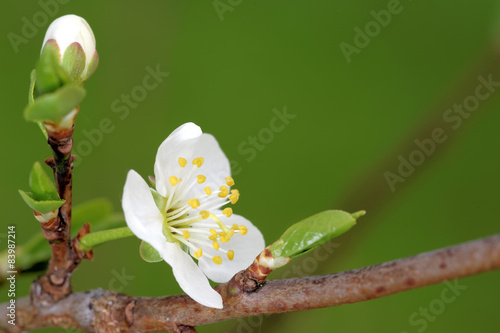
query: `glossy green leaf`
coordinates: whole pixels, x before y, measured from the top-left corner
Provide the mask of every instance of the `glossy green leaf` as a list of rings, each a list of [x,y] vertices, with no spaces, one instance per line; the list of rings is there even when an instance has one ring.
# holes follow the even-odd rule
[[[26,120],[33,121],[44,121],[57,123],[59,121],[81,103],[86,94],[85,89],[77,84],[69,84],[64,86],[52,93],[43,95],[35,100],[34,104],[27,106],[24,111],[24,116]]]
[[[21,190],[19,190],[20,195],[29,207],[34,210],[40,213],[45,214],[57,209],[63,205],[65,201],[60,199],[56,200],[43,200],[39,201],[35,199],[33,194],[29,192],[25,192]]]
[[[33,194],[33,198],[38,201],[51,200],[60,200],[56,187],[51,177],[49,177],[42,167],[41,163],[37,162],[36,161],[31,171],[29,181],[31,192]]]
[[[344,233],[356,224],[356,219],[350,214],[346,212],[338,210],[330,210],[316,214],[297,223],[288,228],[278,241],[271,246],[271,250],[273,257],[295,257],[311,250],[327,241]],[[357,218],[360,215],[355,213]]]
[[[141,258],[145,261],[151,263],[159,262],[163,260],[159,253],[148,243],[144,241],[142,241],[139,249]]]

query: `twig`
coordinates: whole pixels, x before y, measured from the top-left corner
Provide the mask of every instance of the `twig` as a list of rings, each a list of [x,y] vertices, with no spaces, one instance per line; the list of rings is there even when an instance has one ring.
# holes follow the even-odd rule
[[[74,293],[56,303],[48,305],[32,304],[28,297],[18,300],[16,326],[12,326],[5,322],[0,322],[0,329],[4,332],[20,332],[24,330],[53,326],[64,327],[75,327],[91,332],[156,332],[161,331],[180,332],[184,329],[235,318],[258,315],[296,311],[360,302],[400,292],[500,268],[500,234],[490,237],[410,257],[346,272],[311,277],[269,281],[252,292],[245,292],[242,284],[245,271],[238,272],[228,283],[216,287],[224,299],[224,308],[221,310],[205,307],[194,301],[186,295],[152,298],[138,298],[99,289],[84,293]],[[6,317],[6,303],[0,306],[0,316]]]
[[[71,218],[72,196],[72,163],[74,158],[71,154],[73,143],[72,134],[74,129],[60,129],[54,130],[52,126],[47,126],[48,142],[53,152],[53,158],[48,158],[45,162],[53,169],[56,186],[60,197],[66,201],[60,208],[56,217],[47,223],[41,223],[43,234],[51,246],[52,256],[46,273],[39,278],[32,287],[32,296],[35,301],[53,302],[62,299],[71,293],[71,284],[70,277],[71,273],[76,267],[80,259],[73,250],[71,239]]]

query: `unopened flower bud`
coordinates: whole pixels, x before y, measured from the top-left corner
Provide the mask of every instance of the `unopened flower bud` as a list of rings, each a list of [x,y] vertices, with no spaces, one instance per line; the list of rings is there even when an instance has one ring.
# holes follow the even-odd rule
[[[52,22],[47,31],[43,43],[42,50],[49,45],[55,43],[59,49],[59,59],[61,66],[68,75],[76,82],[83,83],[91,76],[97,67],[98,63],[98,54],[96,50],[96,44],[93,32],[86,20],[76,15],[67,15],[59,18]]]

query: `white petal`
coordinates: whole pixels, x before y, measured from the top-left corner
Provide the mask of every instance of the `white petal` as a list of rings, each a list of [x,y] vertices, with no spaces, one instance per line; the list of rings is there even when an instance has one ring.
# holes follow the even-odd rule
[[[163,217],[155,203],[150,189],[147,184],[137,172],[130,170],[127,176],[122,199],[122,206],[127,224],[133,233],[139,238],[149,243],[161,254],[166,252],[166,240],[162,233]]]
[[[207,185],[216,191],[220,186],[225,185],[225,177],[230,176],[230,168],[229,161],[221,149],[215,138],[209,134],[202,134],[201,129],[193,123],[187,123],[175,130],[160,146],[157,153],[155,164],[156,187],[158,192],[163,196],[167,197],[167,193],[171,193],[174,189],[177,191],[181,190],[196,180],[196,175],[203,175],[207,177],[207,181],[202,184],[195,183],[195,185],[186,195],[186,200],[204,192],[203,190]],[[192,161],[198,157],[204,157],[204,164],[199,168],[196,167],[189,180],[188,177],[193,168]],[[170,183],[168,178],[172,176],[180,178],[183,181],[174,188]],[[181,157],[187,160],[187,164],[183,169],[179,164],[179,157]]]
[[[188,254],[181,250],[180,246],[176,246],[176,249],[168,253],[168,263],[172,266],[174,275],[182,290],[194,300],[199,303],[205,306],[215,308],[222,309],[223,307],[222,297],[211,287],[207,278]]]
[[[193,142],[193,139],[197,138],[203,134],[201,128],[193,123],[189,122],[180,126],[171,133],[162,143],[158,149],[154,166],[154,169],[156,181],[156,189],[162,196],[166,197],[167,193],[167,188],[171,189],[169,181],[169,176],[174,176],[179,177],[183,170],[178,163],[179,154],[186,150],[186,146]]]
[[[213,281],[220,283],[227,282],[235,274],[239,271],[247,268],[265,247],[264,239],[260,231],[248,220],[241,216],[233,214],[230,218],[224,216],[220,218],[225,224],[230,226],[235,223],[239,225],[243,225],[248,228],[248,233],[244,235],[234,234],[230,241],[226,243],[219,242],[220,248],[234,251],[234,258],[231,262],[225,253],[219,250],[217,252],[214,248],[202,247],[204,252],[212,256],[219,255],[223,261],[222,265],[217,265],[210,259],[203,256],[199,261],[199,265],[204,274]],[[203,221],[192,226],[202,225]],[[220,212],[213,212],[217,215]]]

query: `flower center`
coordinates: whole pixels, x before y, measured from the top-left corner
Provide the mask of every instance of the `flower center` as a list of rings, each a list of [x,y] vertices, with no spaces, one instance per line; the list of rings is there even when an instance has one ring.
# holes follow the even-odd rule
[[[210,258],[214,263],[219,265],[223,263],[222,257],[218,255],[213,256],[202,249],[212,248],[225,254],[228,260],[234,260],[235,254],[233,250],[226,248],[226,243],[230,242],[235,234],[245,235],[248,231],[245,226],[234,224],[228,226],[220,219],[224,216],[229,219],[233,213],[232,208],[226,207],[222,211],[218,209],[230,203],[234,204],[238,201],[240,194],[238,190],[229,188],[236,183],[230,176],[225,177],[225,184],[219,184],[215,187],[205,186],[202,190],[200,185],[207,181],[207,176],[199,173],[199,169],[204,165],[204,157],[194,158],[191,162],[192,167],[187,171],[188,161],[182,157],[178,157],[179,167],[178,174],[169,176],[168,180],[171,186],[165,199],[165,205],[163,210],[165,218],[164,223],[164,235],[168,241],[176,241],[184,245],[195,259],[199,259],[203,256]],[[192,188],[199,189],[193,192]]]

